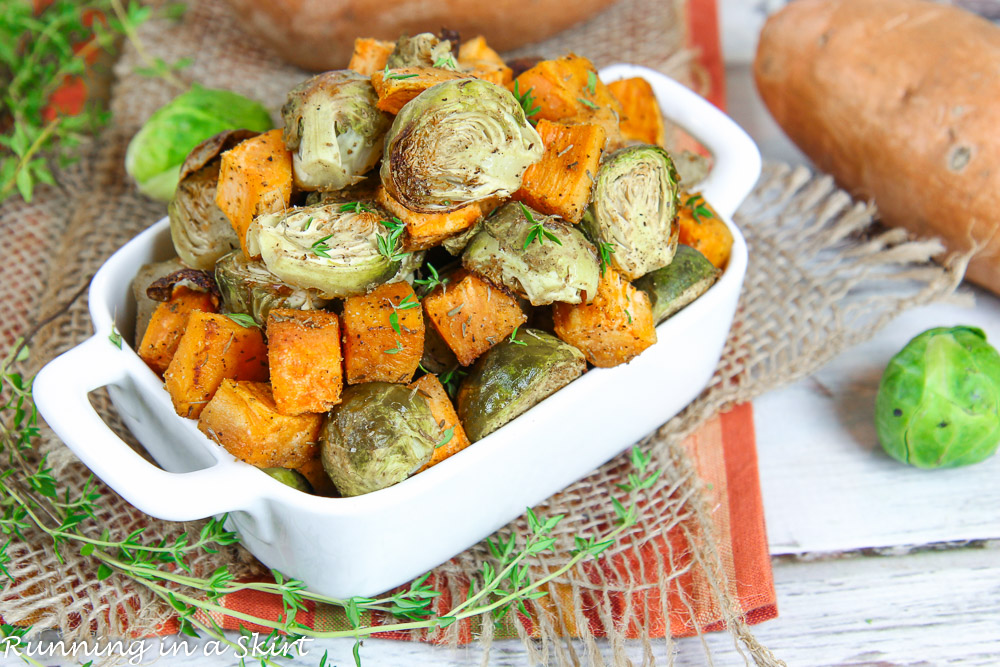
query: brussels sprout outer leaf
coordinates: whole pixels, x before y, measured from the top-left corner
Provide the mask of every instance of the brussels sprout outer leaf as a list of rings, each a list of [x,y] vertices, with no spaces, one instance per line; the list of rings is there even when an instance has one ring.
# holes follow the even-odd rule
[[[285,283],[261,262],[248,260],[239,249],[222,257],[216,264],[215,275],[222,299],[222,310],[227,313],[241,313],[251,316],[259,326],[265,326],[270,310],[274,308],[285,308],[301,310],[317,310],[325,307],[329,301],[321,297],[317,291],[291,286]]]
[[[298,471],[286,468],[277,467],[261,468],[261,470],[266,474],[285,485],[297,490],[307,493],[313,493],[313,488],[305,476]]]
[[[679,245],[672,261],[669,265],[649,273],[636,281],[635,286],[648,294],[651,303],[654,323],[659,324],[699,297],[715,283],[721,273],[700,252],[684,245]]]
[[[225,130],[241,128],[262,132],[272,128],[270,116],[262,105],[230,91],[210,89],[195,86],[179,95],[155,112],[129,143],[125,159],[126,170],[136,182],[140,190],[153,197],[167,202],[172,196],[178,180],[181,166],[190,152],[202,141]]]
[[[876,402],[876,426],[880,442],[887,453],[898,460],[922,468],[955,467],[979,462],[994,454],[1000,441],[1000,356],[987,341],[983,331],[974,327],[933,328],[915,337],[889,363],[881,381]]]
[[[439,430],[426,400],[419,391],[402,385],[378,382],[348,386],[343,393],[341,403],[332,410],[321,434],[321,449],[324,468],[343,496],[355,496],[385,488],[406,479],[430,460],[437,442],[436,435]]]
[[[471,442],[476,442],[512,420],[581,375],[587,367],[583,354],[572,346],[547,333],[532,328],[519,331],[517,338],[523,345],[507,340],[494,346],[478,360],[462,383],[457,398],[457,412]]]

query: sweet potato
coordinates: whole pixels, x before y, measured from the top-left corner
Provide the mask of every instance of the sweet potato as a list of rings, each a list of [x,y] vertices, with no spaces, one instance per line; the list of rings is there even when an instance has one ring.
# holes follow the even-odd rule
[[[225,315],[194,311],[189,314],[188,324],[164,376],[165,384],[178,414],[183,417],[197,418],[224,379],[255,381],[268,380],[267,349],[259,327],[244,327]]]
[[[244,141],[222,154],[218,186],[216,196],[216,203],[230,221],[238,237],[244,252],[248,257],[255,258],[248,250],[246,242],[246,232],[255,216],[265,213],[282,211],[288,207],[292,190],[293,178],[291,153],[287,151],[283,142],[281,129],[275,129]]]
[[[470,75],[440,68],[428,67],[409,67],[391,70],[388,76],[382,71],[378,71],[371,75],[371,80],[379,99],[376,106],[389,114],[397,114],[404,105],[428,88],[444,81],[466,78]]]
[[[665,127],[662,113],[651,85],[641,76],[610,82],[608,88],[622,106],[622,115],[620,119],[620,128],[624,139],[628,141],[663,146],[665,139]]]
[[[534,209],[547,214],[560,216],[569,222],[576,223],[581,219],[589,203],[595,175],[598,169],[603,148],[606,142],[606,131],[602,126],[590,124],[565,125],[541,119],[536,127],[545,145],[545,152],[541,160],[529,166],[524,174],[521,188],[513,194],[513,198],[522,201]]]
[[[470,39],[465,40],[460,44],[458,56],[458,64],[463,65],[474,62],[489,62],[495,65],[506,66],[506,64],[502,57],[492,48],[488,45],[486,40],[482,35],[478,35]]]
[[[169,301],[159,303],[155,310],[142,338],[138,351],[139,356],[153,371],[162,376],[172,359],[187,325],[190,314],[194,311],[216,312],[218,303],[216,297],[205,292],[197,291],[182,286],[177,288]]]
[[[224,379],[200,416],[198,428],[237,458],[257,467],[274,467],[295,468],[304,465],[317,456],[319,449],[318,441],[324,415],[310,414],[295,416],[283,415],[277,410],[269,384],[265,382],[236,381]]]
[[[792,3],[771,17],[762,31],[754,66],[755,81],[763,100],[783,130],[821,170],[832,174],[841,186],[862,199],[875,199],[882,221],[924,235],[942,237],[952,250],[977,249],[965,277],[1000,294],[1000,105],[996,105],[996,84],[1000,54],[1000,27],[957,8],[914,0],[804,0]]]
[[[269,312],[267,323],[268,353],[271,383],[275,401],[279,411],[288,415],[325,412],[340,402],[343,380],[340,327],[337,315],[331,312],[312,310],[308,311],[278,308]]]
[[[462,65],[464,72],[476,78],[482,79],[503,87],[507,87],[513,82],[513,73],[510,67],[503,65],[498,65],[490,61],[468,61]]]
[[[585,123],[601,125],[607,131],[608,148],[615,148],[623,143],[618,123],[622,113],[621,104],[598,77],[594,66],[590,61],[574,54],[570,54],[561,58],[542,61],[518,76],[515,80],[516,87],[515,93],[522,96],[529,94],[539,110],[530,116],[534,121],[542,119],[570,123]]]
[[[426,399],[432,414],[440,427],[439,444],[434,451],[430,460],[419,471],[426,470],[468,446],[470,443],[460,422],[450,397],[436,375],[427,374],[408,385],[419,390]]]
[[[454,273],[447,284],[436,288],[423,299],[424,310],[431,324],[453,351],[461,365],[467,366],[474,362],[476,358],[509,335],[528,319],[515,298],[471,273],[460,270]]]
[[[443,241],[468,229],[482,218],[482,211],[478,203],[471,203],[456,210],[445,213],[420,213],[412,211],[396,200],[380,185],[375,196],[375,201],[405,224],[406,229],[403,241],[403,250],[410,252],[427,249],[438,245]]]
[[[693,247],[700,252],[718,269],[723,269],[727,264],[733,243],[733,236],[726,224],[719,218],[717,213],[704,199],[699,193],[682,193],[680,198],[681,204],[678,213],[679,235],[679,243]]]
[[[335,486],[323,467],[321,457],[317,457],[294,469],[304,476],[309,482],[313,489],[314,494],[326,497],[338,497],[339,494]]]
[[[423,353],[424,331],[423,314],[413,289],[405,281],[380,286],[367,295],[349,297],[344,301],[343,316],[343,351],[347,384],[355,384],[370,382],[408,382],[416,370]]]
[[[607,268],[599,283],[597,294],[592,303],[575,305],[557,303],[553,305],[553,316],[555,332],[558,337],[582,351],[589,362],[598,367],[613,367],[631,360],[656,341],[656,335],[649,298],[644,292],[635,288],[612,268]]]
[[[395,43],[391,41],[387,41],[370,38],[355,38],[354,43],[354,49],[347,68],[366,76],[370,76],[376,72],[384,69],[388,59],[394,49]]]

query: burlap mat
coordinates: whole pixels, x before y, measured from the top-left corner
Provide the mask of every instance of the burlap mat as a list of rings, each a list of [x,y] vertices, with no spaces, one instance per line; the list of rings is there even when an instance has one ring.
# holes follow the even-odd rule
[[[698,568],[700,594],[708,597],[714,618],[691,618],[697,627],[720,617],[759,664],[777,664],[768,651],[756,643],[739,613],[732,581],[719,565],[718,547],[692,466],[678,443],[720,409],[812,372],[843,349],[867,337],[902,310],[950,295],[965,269],[960,261],[943,268],[927,261],[941,249],[938,243],[913,241],[902,232],[873,229],[871,208],[853,202],[828,179],[779,165],[768,165],[757,188],[736,217],[750,245],[750,264],[740,312],[712,385],[685,411],[644,442],[663,474],[643,500],[641,521],[615,550],[633,550],[679,525],[690,538],[690,553],[666,556],[657,566],[663,599],[679,571]],[[79,164],[60,174],[58,188],[40,188],[32,205],[12,199],[0,206],[0,229],[5,240],[0,258],[1,340],[7,345],[32,322],[68,299],[116,248],[164,214],[164,207],[139,196],[122,171],[125,144],[152,111],[176,93],[163,82],[132,74],[139,61],[133,49],[127,49],[115,70],[119,77],[111,104],[115,121]],[[172,615],[168,606],[117,576],[98,582],[95,563],[70,552],[62,565],[40,533],[10,549],[12,582],[1,592],[0,613],[7,623],[32,623],[35,629],[60,628],[68,638],[152,633]],[[276,112],[289,88],[306,75],[250,45],[218,2],[195,2],[180,25],[156,20],[140,29],[149,54],[170,61],[186,55],[196,60],[182,75],[207,86],[228,88],[263,101]],[[648,65],[684,80],[688,74],[678,2],[627,0],[571,34],[527,51],[554,54],[572,50],[591,56],[599,66],[622,60]],[[558,567],[573,545],[573,536],[614,519],[607,500],[625,462],[621,457],[549,500],[549,509],[568,515],[559,527],[555,556],[538,557],[533,565],[539,572]],[[34,339],[32,362],[36,367],[89,336],[92,328],[82,301]],[[200,527],[151,520],[101,486],[109,512],[102,522],[121,538],[141,525],[150,541]],[[541,612],[540,642],[525,637],[525,643],[542,664],[573,664],[581,659],[572,644],[558,640],[568,623]],[[559,583],[577,605],[585,595],[598,604],[639,584],[627,571],[597,583],[581,572],[571,572]],[[51,433],[42,436],[57,476],[78,490],[89,473]],[[260,566],[239,546],[193,562],[194,573],[202,576],[225,564],[238,574],[260,574]],[[478,570],[487,550],[478,545],[439,569],[453,581]],[[615,661],[624,660],[623,631],[608,613],[604,629]],[[580,622],[585,655],[593,662],[602,661],[593,633]],[[105,396],[97,395],[94,403],[113,425],[117,420]],[[525,531],[520,519],[504,530]],[[647,662],[654,661],[647,637]]]

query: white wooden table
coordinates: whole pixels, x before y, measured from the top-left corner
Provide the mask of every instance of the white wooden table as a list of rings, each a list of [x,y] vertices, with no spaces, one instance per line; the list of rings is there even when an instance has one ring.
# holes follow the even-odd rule
[[[1000,665],[1000,455],[978,466],[946,471],[923,471],[902,466],[880,452],[873,426],[873,403],[881,372],[891,356],[913,336],[931,326],[970,324],[984,328],[992,341],[1000,343],[1000,300],[979,292],[974,310],[939,304],[905,314],[868,343],[847,352],[813,377],[766,395],[755,402],[761,481],[778,598],[779,618],[755,627],[757,637],[790,665],[888,666],[945,665]],[[784,139],[756,98],[746,61],[751,55],[761,12],[781,4],[783,0],[721,0],[725,51],[732,56],[728,73],[730,113],[756,138],[766,158],[803,162],[801,154]],[[460,666],[480,664],[483,657],[477,646],[453,650],[411,643],[367,640],[362,653],[365,666]],[[708,661],[698,638],[678,641],[672,656],[664,643],[657,656],[658,664],[702,665]],[[316,665],[325,648],[331,653],[329,664],[352,665],[350,640],[312,643],[302,663]],[[715,665],[745,664],[726,633],[707,637]],[[527,665],[527,659],[518,641],[496,642],[489,660],[492,665]],[[203,657],[196,648],[194,657],[161,658],[159,664],[232,665],[233,656]],[[154,643],[146,655],[155,656],[160,644]],[[641,664],[639,646],[629,652]]]

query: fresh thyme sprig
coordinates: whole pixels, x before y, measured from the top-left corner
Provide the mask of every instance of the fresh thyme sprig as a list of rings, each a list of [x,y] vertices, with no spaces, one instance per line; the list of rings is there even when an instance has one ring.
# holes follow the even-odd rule
[[[707,204],[701,194],[695,194],[687,199],[684,205],[691,210],[692,216],[696,223],[701,224],[704,219],[710,219],[715,217],[714,213],[707,206]]]
[[[447,56],[440,57],[433,63],[433,67],[438,68],[446,68],[455,70],[459,69],[452,55],[448,54]]]
[[[31,397],[31,382],[14,369],[28,357],[27,343],[21,340],[0,363],[0,454],[7,457],[9,466],[0,475],[0,530],[8,539],[0,548],[0,573],[10,578],[11,546],[18,542],[37,542],[37,532],[50,539],[60,560],[70,549],[91,560],[98,578],[123,577],[151,592],[174,610],[182,633],[213,638],[236,650],[239,644],[226,637],[217,619],[227,616],[242,624],[254,624],[272,631],[261,645],[271,653],[262,657],[262,665],[280,664],[274,656],[293,658],[290,647],[299,638],[353,638],[355,662],[360,666],[360,640],[379,632],[441,629],[463,620],[481,616],[499,623],[514,611],[528,613],[525,601],[546,596],[545,587],[581,562],[599,556],[637,521],[636,493],[653,485],[659,472],[649,472],[650,456],[634,448],[631,458],[635,471],[621,487],[628,497],[612,500],[618,518],[617,525],[600,534],[577,536],[571,555],[562,566],[533,581],[527,559],[557,547],[553,532],[563,516],[542,517],[527,509],[528,533],[520,540],[516,534],[491,538],[487,542],[491,559],[483,564],[466,597],[441,613],[432,605],[440,595],[429,583],[429,573],[402,588],[377,598],[359,597],[341,599],[310,592],[304,583],[272,570],[273,581],[237,581],[224,566],[205,577],[193,574],[191,563],[205,552],[213,552],[237,542],[239,537],[225,528],[226,517],[208,520],[197,534],[183,533],[172,539],[147,540],[141,528],[119,538],[99,526],[106,510],[92,477],[77,494],[59,493],[60,482],[42,456],[35,455],[33,442],[38,436],[37,415]],[[279,596],[284,612],[275,620],[224,606],[223,597],[245,591],[262,592]],[[314,630],[298,620],[307,603],[328,604],[342,609],[351,627],[334,631]],[[395,619],[375,625],[365,620],[373,613],[386,613]],[[0,627],[1,634],[26,635],[28,628]],[[456,366],[442,380],[453,381],[460,372]],[[451,440],[446,429],[439,447]]]
[[[525,346],[528,344],[524,341],[516,338],[518,331],[520,325],[515,327],[510,336],[509,341],[514,344]]]
[[[413,283],[424,288],[423,291],[424,297],[440,285],[445,290],[444,286],[449,282],[449,277],[441,278],[438,272],[434,266],[428,262],[426,266],[430,274],[429,278],[414,279]]]
[[[533,216],[530,209],[519,201],[523,213],[531,226],[522,248],[527,249],[532,242],[537,239],[540,245],[544,243],[544,239],[546,238],[561,246],[562,242],[555,234],[544,227],[544,221],[536,221]]]
[[[368,212],[373,212],[374,208],[360,201],[353,202],[345,203],[339,207],[339,212],[353,212],[357,213]]]
[[[613,243],[605,242],[599,242],[598,247],[600,258],[600,272],[602,276],[605,274],[607,268],[609,268],[611,264],[611,259],[610,255],[615,253],[615,247]]]
[[[322,258],[330,258],[329,252],[332,248],[325,242],[334,236],[330,234],[319,239],[312,244],[310,248],[314,254]]]
[[[390,298],[389,303],[393,309],[389,317],[390,324],[396,335],[396,347],[382,351],[385,353],[390,354],[397,354],[403,350],[402,338],[402,330],[400,325],[398,312],[402,310],[407,310],[419,307],[420,303],[410,294],[408,294],[396,304]]]
[[[414,73],[408,74],[403,74],[396,72],[390,70],[388,65],[386,65],[383,71],[383,80],[400,80],[412,78],[418,76]]]
[[[245,328],[259,327],[258,323],[251,315],[243,313],[231,313],[227,314],[228,318],[242,327]]]
[[[513,89],[513,93],[519,104],[523,110],[526,117],[533,126],[538,122],[530,117],[540,112],[541,108],[536,102],[533,94],[533,87],[531,87],[523,93],[519,91],[519,82],[515,80]]]
[[[401,261],[408,253],[398,250],[399,241],[405,229],[405,225],[399,218],[393,217],[388,220],[383,219],[380,224],[389,229],[389,234],[385,236],[381,234],[377,234],[376,239],[378,252],[392,262]]]

